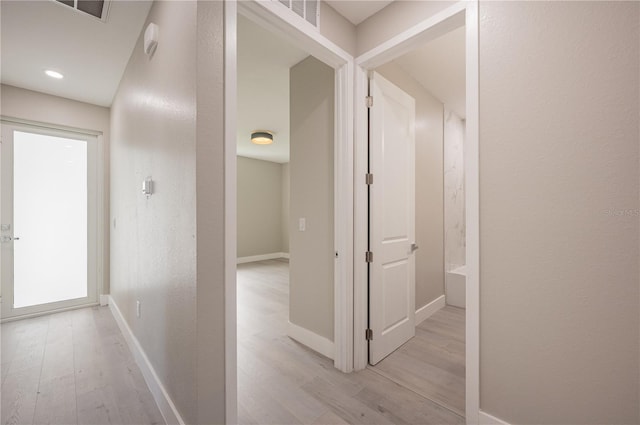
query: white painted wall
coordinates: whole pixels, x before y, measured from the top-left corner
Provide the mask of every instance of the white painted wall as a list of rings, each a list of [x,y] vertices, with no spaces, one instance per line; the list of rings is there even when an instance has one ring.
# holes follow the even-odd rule
[[[313,57],[309,57],[291,69],[290,78],[291,113],[290,212],[290,322],[333,341],[334,321],[334,240],[333,235],[334,201],[333,179],[334,145],[334,70]],[[306,218],[306,231],[299,231],[298,222],[300,218]]]
[[[376,69],[380,74],[409,94],[416,100],[416,196],[416,243],[420,246],[416,253],[416,295],[415,304],[416,310],[428,304],[444,294],[444,229],[443,184],[443,123],[444,105],[407,73],[397,64],[392,62]]]
[[[42,123],[95,131],[102,133],[102,150],[104,161],[103,167],[104,191],[104,217],[109,218],[109,197],[110,172],[109,165],[110,135],[110,112],[109,108],[93,105],[42,93],[1,84],[0,91],[1,112],[3,116],[35,121]],[[103,275],[104,289],[101,293],[109,293],[110,271],[109,260],[109,226],[108,219],[105,219],[103,250],[104,254],[103,261]]]

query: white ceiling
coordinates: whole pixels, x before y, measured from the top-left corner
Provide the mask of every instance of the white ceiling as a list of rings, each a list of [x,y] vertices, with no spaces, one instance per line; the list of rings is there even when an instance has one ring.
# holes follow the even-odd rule
[[[465,29],[461,27],[438,38],[413,51],[406,54],[395,61],[401,68],[409,74],[449,108],[462,118],[466,118],[465,97]]]
[[[385,7],[395,0],[325,0],[329,5],[355,25],[359,24]]]
[[[254,24],[246,18],[238,15],[238,107],[237,130],[237,155],[280,163],[289,162],[289,72],[291,67],[307,57],[307,53],[292,46],[285,40]],[[270,145],[256,145],[250,142],[250,133],[256,130],[266,130],[274,133],[274,142]]]
[[[104,106],[110,106],[126,66],[151,6],[152,1],[111,1],[106,23],[54,1],[3,1],[1,3],[1,83]],[[44,74],[44,69],[52,69],[60,72],[66,77],[61,80],[52,79]]]

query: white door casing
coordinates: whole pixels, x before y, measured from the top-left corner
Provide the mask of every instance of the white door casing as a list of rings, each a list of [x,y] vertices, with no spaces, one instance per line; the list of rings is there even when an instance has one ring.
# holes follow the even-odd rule
[[[373,339],[369,342],[369,362],[374,365],[415,335],[415,120],[415,99],[375,72],[370,83],[370,93],[373,98],[369,119],[370,139],[370,171],[373,175],[373,181],[370,187],[370,205],[369,209],[371,262],[369,291],[370,301],[370,327]]]

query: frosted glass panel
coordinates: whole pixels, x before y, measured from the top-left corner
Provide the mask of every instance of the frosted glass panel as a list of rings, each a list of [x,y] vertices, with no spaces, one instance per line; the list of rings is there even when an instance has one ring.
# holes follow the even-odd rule
[[[15,131],[14,136],[14,236],[20,239],[14,242],[14,308],[30,306],[65,300],[87,297],[87,142],[83,141]]]

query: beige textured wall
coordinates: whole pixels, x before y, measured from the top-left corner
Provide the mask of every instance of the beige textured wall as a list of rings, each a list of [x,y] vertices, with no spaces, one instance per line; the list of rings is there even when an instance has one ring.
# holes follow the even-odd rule
[[[111,175],[112,296],[178,409],[188,423],[197,423],[197,413],[196,258],[196,28],[197,7],[195,2],[154,2],[147,21],[159,24],[161,34],[157,50],[150,59],[142,51],[142,35],[135,47],[113,102],[111,114],[112,148]],[[150,175],[155,182],[155,193],[147,199],[140,191],[141,181]],[[136,317],[136,299],[141,301],[141,318]]]
[[[244,257],[283,252],[283,234],[282,230],[283,212],[283,187],[282,164],[237,156],[237,257]]]
[[[640,2],[480,2],[480,177],[481,409],[514,424],[605,423],[639,423],[639,360],[638,356],[639,314],[639,156]]]
[[[380,11],[359,24],[356,29],[357,30],[356,57],[381,44],[396,35],[430,17],[456,3],[456,1],[435,1],[397,0],[392,3]]]
[[[225,84],[224,61],[224,16],[226,7],[231,7],[235,14],[235,6],[228,2],[198,1],[197,5],[196,120],[196,182],[197,272],[197,297],[196,301],[197,317],[197,416],[194,422],[200,424],[221,424],[236,416],[238,399],[230,393],[231,399],[226,399],[226,389],[235,387],[236,346],[225,346],[225,337],[235,338],[236,328],[228,326],[228,320],[235,315],[235,260],[236,228],[229,224],[235,221],[236,198],[234,189],[231,193],[225,191],[225,182],[236,175],[235,148],[231,152],[225,151],[225,94],[235,93],[236,88],[230,84]],[[225,238],[229,239],[230,253],[225,253]],[[227,374],[225,369],[227,361],[234,372]],[[232,306],[228,312],[225,301]]]
[[[99,293],[109,294],[110,269],[109,224],[110,175],[109,169],[110,129],[110,110],[107,108],[38,92],[6,85],[2,85],[0,89],[1,111],[4,116],[75,128],[102,132],[102,141],[104,194],[103,198],[105,223],[104,222],[103,265],[103,272],[104,290],[98,288]]]
[[[416,101],[416,195],[416,241],[419,246],[416,256],[416,310],[444,294],[444,216],[443,193],[443,119],[444,105],[397,65],[392,62],[376,69],[376,71],[413,97]]]
[[[356,48],[356,26],[341,15],[325,2],[321,0],[320,5],[320,33],[350,54],[355,56]]]
[[[291,146],[290,151],[290,230],[290,321],[295,324],[333,341],[334,321],[334,278],[333,274],[334,252],[333,224],[334,208],[333,178],[334,92],[334,70],[313,57],[309,57],[290,69]],[[306,217],[306,232],[298,231],[298,218]]]
[[[290,223],[290,166],[288,162],[281,165],[282,169],[282,214],[281,216],[282,220],[281,224],[282,234],[282,252],[289,253]]]

